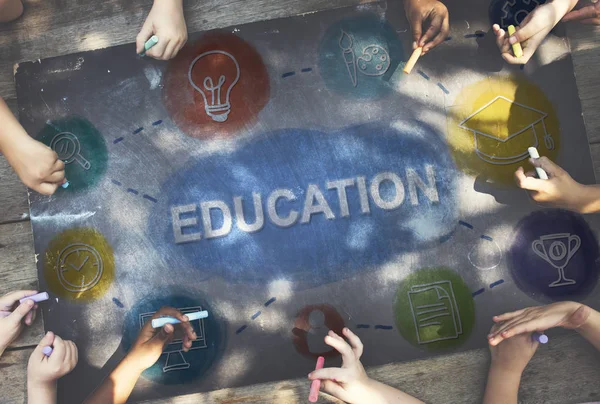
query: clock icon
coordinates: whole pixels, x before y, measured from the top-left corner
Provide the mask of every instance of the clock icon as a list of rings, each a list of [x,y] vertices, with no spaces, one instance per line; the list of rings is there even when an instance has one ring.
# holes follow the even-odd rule
[[[89,245],[81,243],[76,243],[69,245],[62,250],[58,256],[57,269],[58,280],[63,288],[71,292],[83,292],[92,288],[98,283],[102,276],[103,272],[103,264],[101,256],[96,249]]]

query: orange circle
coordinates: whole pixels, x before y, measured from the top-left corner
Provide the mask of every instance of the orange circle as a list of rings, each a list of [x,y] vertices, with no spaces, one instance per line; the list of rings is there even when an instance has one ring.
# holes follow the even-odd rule
[[[165,76],[165,85],[163,93],[164,104],[170,116],[175,123],[186,135],[197,138],[208,139],[233,136],[241,129],[256,122],[259,113],[270,99],[270,89],[268,73],[260,55],[252,46],[234,34],[226,33],[211,33],[203,36],[196,42],[183,48],[175,59],[170,63]]]

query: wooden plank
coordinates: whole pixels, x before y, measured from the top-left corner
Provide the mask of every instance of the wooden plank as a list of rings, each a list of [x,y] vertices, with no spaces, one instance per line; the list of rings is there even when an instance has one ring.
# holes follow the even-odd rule
[[[600,107],[600,80],[598,77],[598,66],[600,66],[600,44],[597,39],[600,35],[600,27],[573,23],[568,25],[568,34],[571,45],[574,68],[576,80],[582,105],[582,110],[588,136],[589,142],[600,142],[600,114],[597,112]]]
[[[0,62],[0,96],[7,98],[16,97],[13,75],[14,63],[62,55],[134,42],[152,4],[150,0],[136,0],[125,2],[116,0],[99,2],[94,0],[81,0],[67,8],[62,1],[31,1],[26,1],[26,14],[15,23],[0,27],[0,48],[6,56]],[[360,0],[283,0],[277,1],[263,0],[252,2],[241,0],[219,1],[215,0],[185,2],[185,10],[188,32],[196,32],[261,20],[278,18],[342,6],[357,4]]]
[[[35,262],[33,244],[33,238],[29,220],[24,222],[13,223],[0,225],[0,269],[0,296],[12,291],[22,289],[34,289],[38,287],[38,280]],[[40,315],[31,326],[25,328],[21,336],[11,347],[19,347],[37,345],[43,334],[43,322]]]
[[[16,350],[7,350],[0,358],[0,380],[2,380],[0,387],[0,401],[4,404],[22,404],[26,403],[26,386],[27,364],[33,348]]]

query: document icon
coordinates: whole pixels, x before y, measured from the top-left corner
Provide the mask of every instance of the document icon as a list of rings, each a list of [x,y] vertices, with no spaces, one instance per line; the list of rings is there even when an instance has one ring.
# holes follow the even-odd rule
[[[410,305],[418,341],[419,344],[426,344],[439,341],[458,338],[463,332],[458,307],[452,285],[451,281],[444,280],[427,284],[412,286],[408,294],[408,298]]]

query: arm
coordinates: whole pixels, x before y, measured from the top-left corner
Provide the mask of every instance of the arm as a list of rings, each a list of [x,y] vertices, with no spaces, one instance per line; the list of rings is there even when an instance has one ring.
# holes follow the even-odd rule
[[[600,211],[600,187],[596,185],[584,185],[577,182],[564,170],[546,157],[542,157],[538,159],[530,159],[530,163],[536,167],[540,167],[545,170],[549,177],[548,181],[535,178],[535,172],[524,173],[523,167],[519,167],[515,174],[515,178],[518,186],[528,191],[532,199],[539,204],[546,206],[566,208],[581,213],[594,213]]]
[[[0,133],[0,151],[6,158],[24,184],[42,194],[51,195],[65,180],[64,163],[58,159],[57,154],[47,146],[30,137],[14,116],[2,98],[0,97]]]
[[[343,363],[341,368],[327,368],[314,371],[308,375],[309,380],[321,379],[324,391],[346,402],[353,404],[423,404],[420,400],[392,387],[373,380],[368,377],[360,361],[363,350],[362,340],[347,328],[343,328],[343,334],[349,343],[331,330],[325,338],[325,343],[336,349],[342,356]]]
[[[184,16],[183,7],[183,0],[154,0],[153,6],[136,39],[136,51],[139,55],[144,52],[144,44],[152,35],[156,35],[159,39],[158,43],[146,53],[149,56],[161,60],[169,60],[176,56],[179,51],[185,44],[187,40],[187,29]]]
[[[563,22],[574,21],[579,21],[583,24],[600,25],[600,3],[595,1],[595,4],[588,5],[581,8],[577,10],[569,12],[562,20]]]
[[[148,321],[141,330],[139,335],[131,350],[96,390],[86,399],[85,404],[125,404],[142,372],[153,365],[160,357],[165,346],[172,340],[175,329],[170,323],[158,330],[152,328],[151,321]],[[183,349],[186,353],[192,345],[192,341],[196,339],[196,335],[187,317],[174,308],[163,307],[153,315],[153,319],[164,316],[171,316],[180,320],[181,324],[177,325],[183,331]]]
[[[41,341],[31,355],[28,363],[27,390],[28,403],[33,404],[56,404],[57,400],[56,395],[57,390],[56,383],[59,378],[67,374],[74,369],[78,361],[78,351],[76,345],[71,341],[66,341],[55,335],[51,332],[48,332]],[[49,346],[53,346],[53,353],[48,357],[42,352],[43,348]]]
[[[449,15],[447,8],[443,3],[437,0],[404,0],[404,5],[406,16],[411,26],[413,37],[413,49],[419,47],[423,47],[423,54],[425,54],[433,48],[445,41],[450,30]]]
[[[0,356],[9,345],[17,339],[21,332],[24,324],[28,326],[32,324],[35,319],[35,315],[37,306],[32,300],[26,300],[20,305],[19,300],[24,297],[34,295],[38,291],[30,290],[12,292],[4,296],[0,297]]]
[[[491,363],[489,371],[484,398],[484,404],[518,404],[518,392],[522,374],[525,368],[536,351],[538,346],[538,342],[533,340],[531,333],[525,333],[504,341],[498,345],[490,346],[491,356]],[[491,331],[492,334],[498,330],[499,325],[495,324]]]
[[[578,332],[600,351],[600,313],[588,306],[575,302],[565,301],[537,307],[532,307],[494,317],[493,321],[501,324],[487,336],[491,345],[495,346],[504,340],[524,333],[541,332],[554,327],[561,327],[574,330]]]

